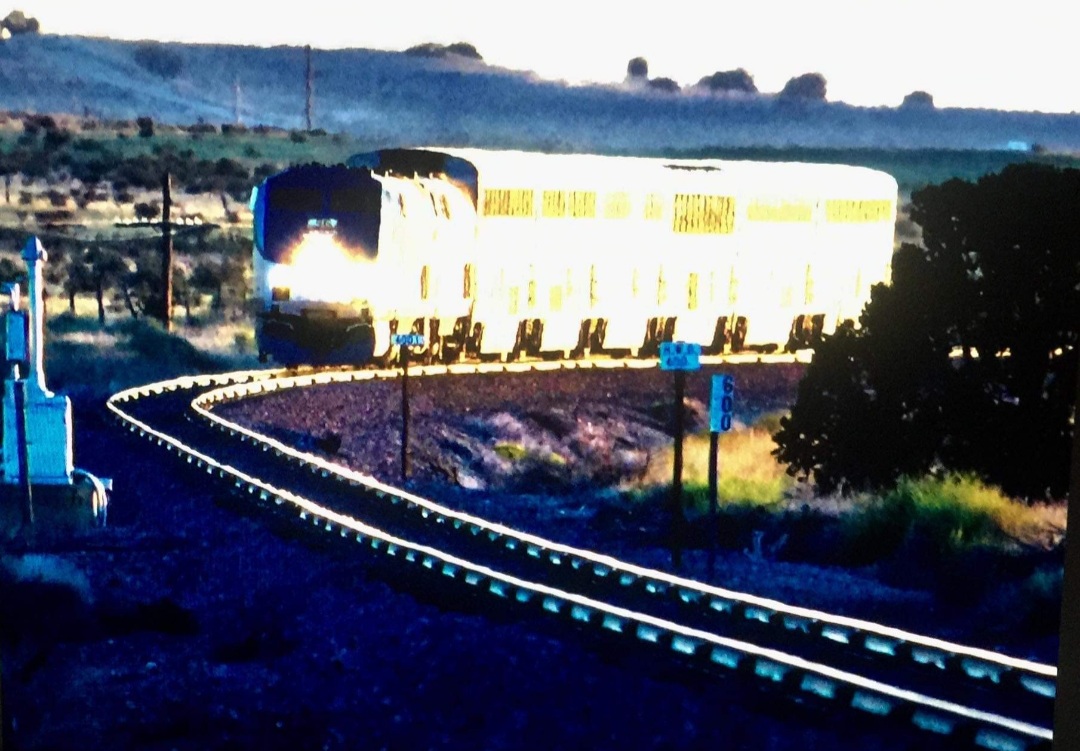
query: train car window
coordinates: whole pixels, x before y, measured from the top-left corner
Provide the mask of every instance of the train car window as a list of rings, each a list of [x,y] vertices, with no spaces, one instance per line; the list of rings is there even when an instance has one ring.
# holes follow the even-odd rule
[[[673,231],[677,233],[698,234],[731,234],[734,229],[735,210],[733,197],[697,194],[676,194],[674,206]]]
[[[567,209],[566,193],[562,191],[552,191],[548,190],[543,192],[543,201],[542,216],[546,218],[556,218],[565,216]]]
[[[369,190],[365,191],[359,188],[334,190],[330,192],[330,210],[334,213],[378,213],[379,207],[379,196],[375,191]]]
[[[443,216],[447,218],[451,218],[451,211],[450,204],[445,194],[442,194],[439,196],[440,200],[440,204]]]
[[[559,312],[562,310],[563,298],[563,292],[562,288],[558,286],[555,286],[550,289],[549,302],[551,312]]]
[[[527,292],[527,305],[529,309],[533,309],[536,304],[536,299],[537,285],[535,279],[530,279],[528,283]]]
[[[630,199],[627,193],[622,192],[608,194],[605,198],[604,209],[604,217],[608,219],[618,219],[627,218],[631,212],[631,206]]]
[[[399,212],[402,217],[407,217],[408,213],[406,207],[406,203],[405,198],[403,194],[398,194],[398,202]]]
[[[275,210],[308,213],[320,213],[323,209],[323,192],[315,188],[275,188],[270,191],[269,199],[270,207]]]
[[[687,309],[691,311],[698,309],[699,278],[697,273],[691,272],[688,276],[688,286]]]
[[[762,200],[754,200],[747,208],[747,221],[762,222],[810,222],[812,218],[813,208],[812,204],[803,202],[773,202]]]
[[[811,265],[807,265],[806,269],[805,284],[805,296],[804,301],[806,305],[811,305],[814,300],[814,282]]]
[[[591,191],[571,191],[569,194],[569,202],[570,216],[574,218],[596,218],[596,193]]]
[[[833,223],[871,223],[891,220],[892,202],[888,200],[851,200],[831,199],[826,201],[826,221]]]
[[[425,265],[422,267],[420,277],[420,300],[426,300],[429,298],[430,289],[429,288],[429,267]]]
[[[647,220],[659,220],[663,218],[663,198],[658,194],[649,194],[646,199],[644,210],[644,218]]]
[[[484,192],[483,215],[495,217],[532,217],[534,213],[534,192],[530,189],[489,189]]]
[[[476,284],[475,267],[471,264],[465,264],[463,274],[463,299],[469,299],[473,297]]]

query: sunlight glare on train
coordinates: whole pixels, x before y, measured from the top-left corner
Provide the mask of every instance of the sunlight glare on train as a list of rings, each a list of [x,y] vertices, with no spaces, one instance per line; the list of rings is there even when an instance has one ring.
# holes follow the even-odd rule
[[[286,265],[280,268],[286,278],[279,281],[280,285],[290,287],[293,299],[348,303],[358,298],[367,297],[366,293],[377,288],[372,279],[376,265],[360,254],[359,259],[346,248],[341,245],[332,233],[318,231],[307,233],[291,254]]]

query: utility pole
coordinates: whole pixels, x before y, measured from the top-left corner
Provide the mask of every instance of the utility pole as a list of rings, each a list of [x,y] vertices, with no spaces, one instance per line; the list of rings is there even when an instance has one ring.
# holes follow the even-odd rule
[[[313,105],[313,78],[312,49],[310,45],[305,46],[306,60],[306,106],[305,111],[307,132],[313,129],[312,121]]]
[[[241,115],[241,89],[239,79],[237,76],[234,80],[233,88],[234,100],[234,123],[240,125],[242,120]]]
[[[171,227],[171,174],[166,170],[162,182],[163,195],[162,212],[162,280],[161,285],[162,299],[160,315],[160,319],[167,332],[171,330],[172,303],[173,297],[173,280],[172,276],[173,258],[173,247]]]
[[[1070,484],[1067,506],[1067,521],[1059,639],[1059,655],[1053,729],[1055,751],[1077,748],[1080,743],[1080,645],[1080,559],[1080,367],[1074,401],[1073,442],[1072,446]]]

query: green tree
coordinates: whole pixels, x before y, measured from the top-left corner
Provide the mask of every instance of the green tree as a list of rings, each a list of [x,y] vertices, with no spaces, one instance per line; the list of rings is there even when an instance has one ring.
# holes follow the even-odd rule
[[[973,472],[1013,493],[1034,497],[1064,494],[1067,488],[1080,303],[1080,172],[1033,164],[1015,165],[973,183],[954,180],[913,193],[911,216],[923,229],[923,246],[904,244],[894,257],[892,285],[877,285],[861,317],[861,328],[842,327],[817,348],[789,417],[782,420],[775,453],[795,473],[811,475],[823,490],[883,487],[905,474],[919,474],[941,468]]]
[[[697,84],[714,92],[737,92],[749,94],[757,94],[758,90],[751,75],[743,68],[729,71],[719,71],[704,77]]]
[[[789,79],[780,93],[779,98],[787,100],[804,100],[825,101],[827,85],[826,79],[819,73],[807,73]]]
[[[27,16],[20,10],[14,10],[2,20],[0,20],[0,29],[7,29],[10,34],[14,36],[21,34],[36,34],[40,32],[40,23],[36,18]]]
[[[69,307],[74,310],[74,296],[77,292],[86,291],[93,293],[97,304],[99,325],[104,325],[106,321],[104,300],[106,293],[116,285],[128,270],[127,264],[122,255],[114,249],[106,247],[91,247],[80,253],[73,253],[68,263],[68,280],[64,282],[65,293],[69,298]]]
[[[648,80],[649,67],[647,60],[643,57],[635,57],[630,60],[627,65],[627,70],[626,79],[629,81],[639,81],[644,82]]]

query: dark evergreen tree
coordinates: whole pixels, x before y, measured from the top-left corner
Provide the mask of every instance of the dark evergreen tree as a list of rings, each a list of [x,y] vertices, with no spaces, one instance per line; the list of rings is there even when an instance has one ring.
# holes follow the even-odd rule
[[[844,327],[818,346],[790,416],[782,421],[775,453],[793,472],[812,476],[823,490],[883,487],[904,475],[944,469],[973,472],[1013,493],[1035,498],[1063,495],[1067,490],[1080,306],[1080,171],[1033,164],[1011,166],[974,184],[956,180],[914,192],[910,217],[923,228],[923,246],[904,244],[894,257],[892,285],[877,285],[856,329]]]

